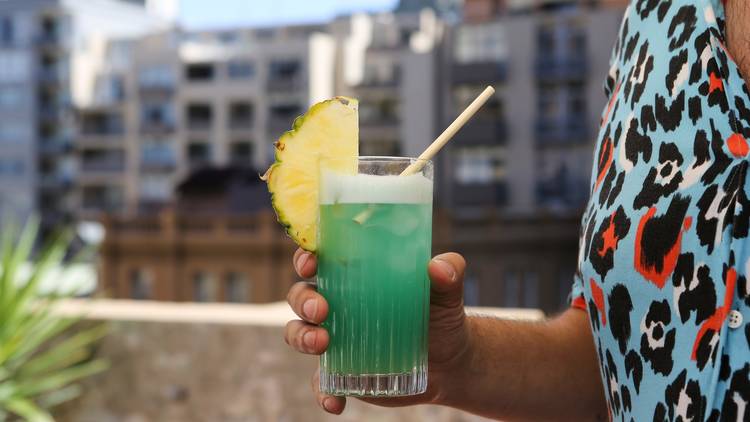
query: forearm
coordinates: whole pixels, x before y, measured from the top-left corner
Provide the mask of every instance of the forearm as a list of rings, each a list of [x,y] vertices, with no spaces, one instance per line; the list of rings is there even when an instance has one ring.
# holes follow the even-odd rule
[[[470,344],[459,374],[446,387],[444,404],[486,416],[509,420],[562,420],[581,421],[605,420],[607,416],[606,403],[600,378],[595,348],[585,312],[571,309],[559,317],[543,323],[518,322],[471,316],[468,320]]]

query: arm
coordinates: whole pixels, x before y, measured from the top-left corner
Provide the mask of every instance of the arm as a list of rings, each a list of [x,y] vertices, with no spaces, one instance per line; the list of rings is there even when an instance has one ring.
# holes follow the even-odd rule
[[[443,400],[445,404],[489,417],[502,418],[506,420],[566,420],[583,421],[606,420],[607,410],[592,336],[585,312],[575,309],[570,309],[557,318],[541,323],[520,322],[478,317],[468,317],[470,346],[468,350],[469,359],[458,371],[450,392]]]
[[[429,403],[450,406],[481,415],[509,420],[604,420],[607,414],[594,346],[586,314],[572,308],[559,317],[542,323],[515,322],[483,317],[466,317],[463,306],[463,275],[466,263],[458,254],[443,254],[434,258],[427,267],[431,281],[430,330],[428,390],[424,395],[384,399],[365,399],[370,403],[383,406],[401,406]],[[325,351],[329,340],[328,333],[318,326],[327,316],[328,305],[309,283],[298,283],[290,289],[288,300],[292,308],[302,319],[289,322],[285,332],[285,340],[290,346],[303,353],[318,355]],[[319,404],[328,412],[338,414],[344,410],[345,398],[319,394],[316,373],[312,385]],[[295,256],[295,267],[301,277],[312,277],[317,269],[314,255],[299,251]]]

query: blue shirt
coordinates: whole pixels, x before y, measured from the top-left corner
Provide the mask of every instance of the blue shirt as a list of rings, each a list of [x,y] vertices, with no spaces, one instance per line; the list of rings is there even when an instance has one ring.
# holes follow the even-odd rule
[[[737,65],[724,47],[724,9],[720,0],[685,1],[634,0],[627,10],[613,55],[605,87],[610,100],[604,111],[595,151],[590,200],[582,220],[579,266],[573,290],[572,306],[584,309],[589,314],[612,420],[635,421],[689,420],[734,421],[750,420],[750,287],[746,281],[750,270],[750,243],[747,236],[750,219],[749,180],[750,94]]]

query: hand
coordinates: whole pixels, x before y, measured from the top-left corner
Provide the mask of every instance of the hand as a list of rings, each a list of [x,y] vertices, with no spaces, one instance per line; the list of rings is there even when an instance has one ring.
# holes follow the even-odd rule
[[[402,406],[426,403],[444,403],[446,398],[452,395],[451,386],[458,384],[450,381],[461,371],[461,365],[466,364],[469,345],[467,324],[463,306],[463,277],[466,264],[463,258],[455,253],[447,253],[434,257],[428,265],[428,273],[432,283],[431,287],[428,364],[428,386],[426,392],[418,396],[387,398],[362,398],[366,402],[382,406]],[[305,282],[298,282],[290,288],[287,299],[292,309],[303,320],[293,320],[288,323],[285,330],[285,342],[301,353],[320,355],[326,350],[329,342],[329,336],[326,330],[318,326],[326,319],[329,310],[327,302],[317,291],[313,284]],[[334,414],[340,414],[345,408],[345,397],[338,397],[321,394],[319,390],[318,370],[312,378],[312,387],[316,395],[318,403],[327,411]],[[294,254],[294,265],[298,275],[304,278],[314,277],[317,270],[317,261],[314,255],[299,249]]]

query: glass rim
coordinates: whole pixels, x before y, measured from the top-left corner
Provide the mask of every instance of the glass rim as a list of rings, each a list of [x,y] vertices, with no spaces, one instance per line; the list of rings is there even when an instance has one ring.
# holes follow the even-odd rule
[[[359,156],[358,159],[359,162],[380,162],[378,161],[387,162],[424,162],[432,165],[432,160],[426,159],[421,159],[417,157],[397,156]]]

